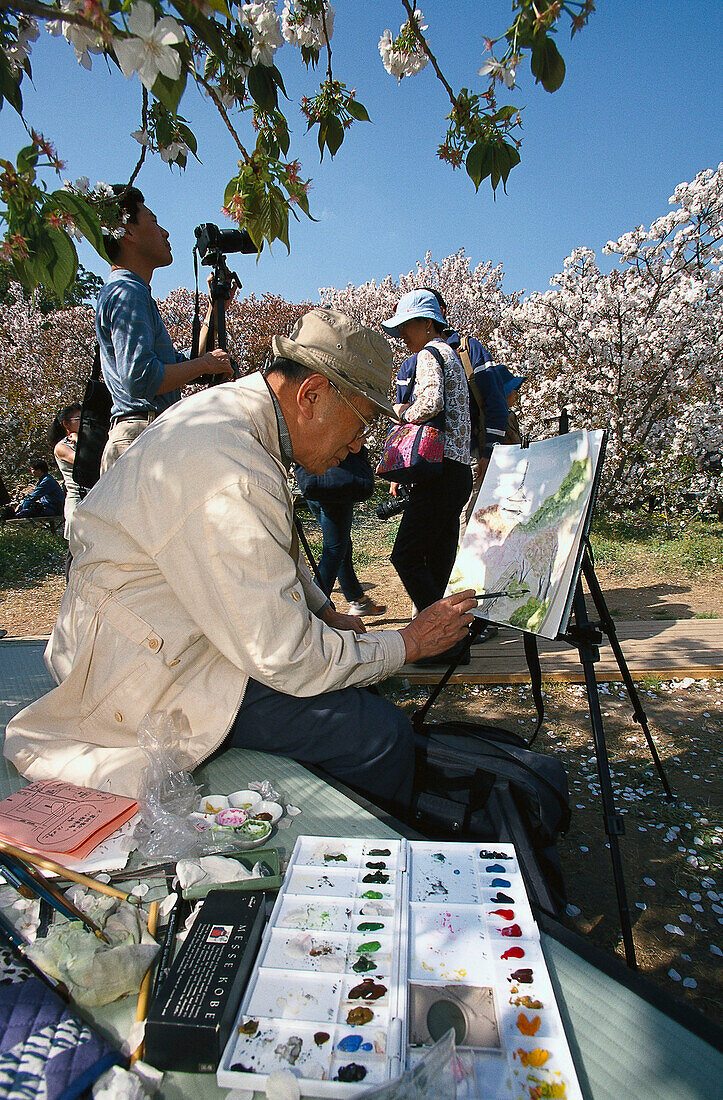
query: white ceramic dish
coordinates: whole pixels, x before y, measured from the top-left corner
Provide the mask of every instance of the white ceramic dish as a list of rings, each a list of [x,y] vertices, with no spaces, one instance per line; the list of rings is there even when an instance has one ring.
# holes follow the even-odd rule
[[[261,802],[254,806],[250,816],[257,820],[267,820],[272,826],[283,816],[283,807],[278,803],[271,801],[262,800]],[[267,817],[262,815],[269,815]]]
[[[229,795],[227,801],[227,806],[244,809],[252,815],[257,806],[263,801],[261,796],[258,792],[249,790],[240,790]]]
[[[213,815],[229,807],[229,800],[227,796],[218,794],[209,794],[200,797],[198,807],[198,812],[205,814]]]

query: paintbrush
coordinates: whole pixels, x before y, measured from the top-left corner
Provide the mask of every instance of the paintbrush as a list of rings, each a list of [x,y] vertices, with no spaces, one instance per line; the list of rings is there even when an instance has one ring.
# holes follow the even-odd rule
[[[154,964],[150,965],[144,977],[140,987],[136,1015],[136,1022],[145,1021],[147,1013],[151,982],[151,972]],[[154,937],[156,932],[159,904],[155,901],[149,905],[148,928],[149,935]],[[136,1049],[130,1055],[129,1063],[131,1067],[143,1054],[144,1043],[143,1039]]]
[[[36,868],[25,863],[20,858],[12,856],[5,849],[0,855],[0,866],[7,869],[16,879],[34,891],[39,898],[43,898],[55,909],[70,920],[80,920],[87,929],[92,932],[105,943],[109,942],[103,932],[92,920],[65,897],[59,889]]]
[[[513,597],[519,595],[525,595],[529,592],[529,588],[518,588],[515,590],[503,590],[495,592],[487,592],[475,593],[474,598],[480,600],[489,600],[494,598],[509,597]]]
[[[41,854],[27,851],[0,839],[0,853],[4,853],[21,860],[27,864],[53,872],[64,879],[84,886],[97,892],[126,901],[132,904],[141,905],[141,899],[135,896],[116,889],[108,884],[102,883],[91,877],[71,870],[64,866]]]

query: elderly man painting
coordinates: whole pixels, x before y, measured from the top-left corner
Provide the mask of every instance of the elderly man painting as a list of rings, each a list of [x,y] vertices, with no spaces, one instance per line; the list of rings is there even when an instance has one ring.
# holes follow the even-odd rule
[[[9,725],[5,753],[28,779],[54,777],[134,795],[145,759],[137,744],[137,728],[145,712],[161,710],[175,714],[183,725],[182,747],[196,766],[223,745],[245,746],[312,762],[382,802],[403,807],[412,794],[412,730],[406,717],[387,701],[361,688],[383,679],[409,661],[439,653],[464,637],[476,602],[471,593],[457,594],[430,606],[402,630],[365,633],[361,619],[336,613],[300,559],[286,474],[292,461],[319,475],[360,447],[370,420],[381,412],[393,415],[387,396],[392,368],[391,350],[384,338],[333,310],[317,309],[303,316],[289,338],[274,338],[276,356],[265,377],[258,373],[187,398],[146,429],[131,450],[98,482],[79,509],[71,536],[74,568],[45,657],[60,686],[18,714]]]

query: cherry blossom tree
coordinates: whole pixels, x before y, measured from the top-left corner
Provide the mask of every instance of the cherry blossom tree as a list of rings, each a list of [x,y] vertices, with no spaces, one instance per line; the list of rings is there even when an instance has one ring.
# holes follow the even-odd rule
[[[92,363],[95,335],[92,309],[86,305],[51,313],[42,311],[42,296],[37,292],[28,298],[17,283],[9,286],[0,316],[0,408],[4,409],[0,422],[0,462],[3,480],[11,487],[26,476],[28,458],[34,454],[44,455],[52,467],[53,460],[46,434],[57,412],[71,402],[81,400]]]
[[[563,272],[553,277],[550,292],[534,294],[512,310],[507,332],[493,333],[499,355],[515,360],[530,379],[522,392],[523,406],[538,435],[567,407],[573,427],[604,427],[610,432],[600,496],[609,504],[624,505],[654,494],[677,500],[684,492],[701,491],[711,500],[721,499],[720,457],[723,452],[723,362],[720,352],[720,333],[723,326],[723,277],[721,271],[723,231],[723,163],[716,170],[703,171],[690,183],[681,183],[669,200],[673,209],[646,228],[641,226],[604,246],[605,254],[619,257],[619,266],[608,274],[602,274],[590,249],[578,248],[566,259]]]
[[[7,225],[0,258],[12,262],[18,279],[27,290],[42,282],[60,297],[74,279],[77,261],[74,239],[83,234],[104,257],[102,230],[124,232],[116,199],[104,183],[92,189],[87,176],[51,190],[47,179],[62,173],[63,163],[49,138],[36,132],[23,116],[23,81],[32,78],[31,51],[42,27],[71,45],[81,66],[91,71],[94,57],[102,58],[127,78],[139,77],[139,128],[130,136],[142,146],[128,183],[134,182],[149,152],[182,169],[197,152],[197,139],[179,110],[187,86],[195,84],[214,108],[237,151],[239,170],[225,188],[224,208],[229,217],[248,230],[257,249],[277,239],[289,246],[289,216],[310,213],[301,164],[290,155],[290,127],[278,96],[287,96],[275,55],[286,42],[308,71],[324,60],[325,72],[314,94],[301,98],[300,108],[309,128],[316,131],[321,158],[336,155],[350,126],[370,118],[353,90],[334,74],[331,45],[336,14],[329,0],[284,0],[280,19],[275,0],[241,3],[236,0],[11,0],[0,7],[0,98],[22,116],[31,140],[13,159],[0,158],[0,217]],[[430,65],[445,92],[448,126],[436,154],[454,168],[463,166],[477,189],[486,178],[495,190],[518,162],[520,112],[513,104],[498,105],[498,92],[514,88],[517,73],[528,56],[534,80],[553,93],[564,81],[565,65],[553,38],[563,20],[576,35],[594,9],[594,0],[511,0],[513,22],[498,39],[486,38],[487,59],[478,72],[484,79],[479,91],[453,89],[431,47],[432,36],[421,12],[410,0],[400,0],[403,22],[396,37],[386,28],[379,39],[380,60],[399,82]]]
[[[292,303],[278,295],[265,293],[258,297],[254,294],[229,304],[226,310],[227,343],[230,354],[236,361],[242,374],[261,369],[271,353],[271,339],[274,334],[287,335],[300,316],[312,308],[312,302]],[[195,306],[193,295],[184,288],[178,288],[159,302],[159,309],[175,346],[182,348],[191,348],[191,322]],[[208,304],[207,296],[200,296],[200,310],[202,317]]]
[[[373,280],[359,286],[348,285],[345,289],[321,288],[319,293],[322,304],[342,311],[364,324],[375,327],[394,313],[396,303],[402,295],[418,287],[427,287],[438,290],[447,304],[447,319],[451,327],[463,334],[475,335],[485,344],[493,335],[497,342],[503,341],[505,332],[512,338],[508,317],[521,298],[516,294],[505,294],[502,289],[503,265],[494,266],[489,262],[480,264],[473,269],[464,248],[455,253],[439,261],[432,261],[431,252],[427,252],[423,262],[418,261],[415,269],[394,280],[390,274],[378,284]],[[400,362],[409,355],[401,340],[394,341],[396,361]]]

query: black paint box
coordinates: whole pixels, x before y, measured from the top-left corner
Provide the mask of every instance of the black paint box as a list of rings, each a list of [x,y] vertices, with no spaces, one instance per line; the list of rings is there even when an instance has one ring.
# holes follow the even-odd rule
[[[235,1015],[256,954],[265,919],[265,902],[263,894],[213,890],[207,896],[195,921],[151,1007],[146,1021],[144,1060],[159,1069],[183,1072],[215,1072],[231,1030]]]

